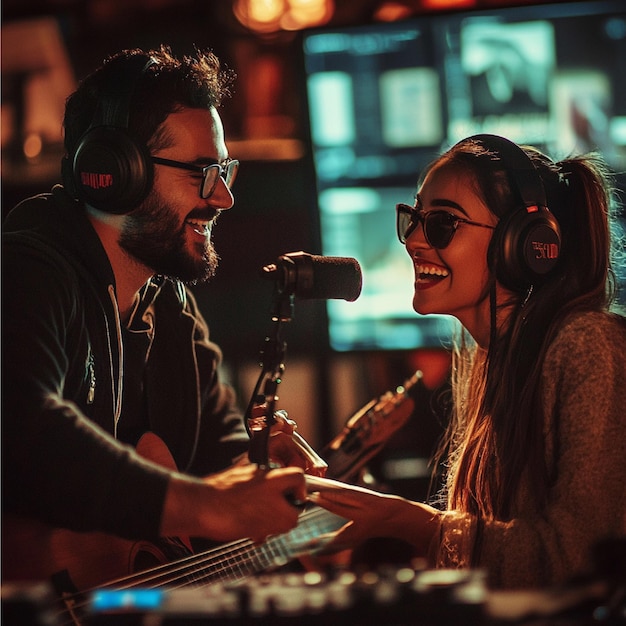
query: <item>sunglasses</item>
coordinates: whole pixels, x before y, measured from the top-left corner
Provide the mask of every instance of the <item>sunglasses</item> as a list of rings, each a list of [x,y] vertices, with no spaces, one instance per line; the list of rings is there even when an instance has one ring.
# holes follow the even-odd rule
[[[237,174],[239,166],[239,160],[227,159],[221,163],[218,162],[203,166],[152,156],[151,159],[153,163],[170,167],[201,173],[202,175],[199,192],[201,198],[206,199],[210,197],[215,191],[220,177],[224,180],[229,189],[231,189]]]
[[[422,223],[426,240],[431,247],[437,249],[444,249],[450,244],[460,224],[465,224],[492,229],[496,226],[476,222],[460,217],[447,211],[437,210],[427,212],[405,204],[396,204],[397,219],[396,224],[397,236],[401,243],[405,245],[409,236],[413,233],[420,223]]]

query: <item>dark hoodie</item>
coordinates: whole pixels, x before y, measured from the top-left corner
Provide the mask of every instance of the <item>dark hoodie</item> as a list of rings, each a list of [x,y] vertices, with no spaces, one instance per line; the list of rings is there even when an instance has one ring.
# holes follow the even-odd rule
[[[220,382],[217,372],[222,353],[209,339],[209,332],[192,295],[181,283],[155,276],[145,285],[127,326],[122,329],[115,299],[115,281],[108,258],[81,205],[57,186],[49,193],[25,200],[10,213],[3,226],[2,259],[2,403],[2,464],[3,512],[23,515],[49,524],[75,530],[102,531],[130,538],[157,537],[169,474],[138,456],[133,447],[142,432],[151,431],[164,441],[179,470],[202,476],[223,469],[248,448],[248,439],[231,389]]]

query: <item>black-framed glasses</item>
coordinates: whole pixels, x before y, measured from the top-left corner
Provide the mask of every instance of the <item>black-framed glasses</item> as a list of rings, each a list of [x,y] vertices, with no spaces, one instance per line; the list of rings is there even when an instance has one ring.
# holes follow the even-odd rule
[[[215,191],[220,177],[222,177],[226,185],[231,189],[237,174],[239,166],[239,160],[227,159],[220,163],[218,162],[203,166],[152,156],[151,159],[154,163],[200,173],[202,177],[199,189],[199,194],[201,198],[206,199],[210,197]]]
[[[408,238],[415,230],[421,222],[423,226],[426,240],[431,247],[437,249],[444,249],[450,244],[460,224],[465,224],[492,229],[496,226],[476,222],[460,217],[447,211],[435,210],[426,212],[415,207],[401,203],[396,205],[397,218],[396,223],[397,235],[401,243],[405,244]]]

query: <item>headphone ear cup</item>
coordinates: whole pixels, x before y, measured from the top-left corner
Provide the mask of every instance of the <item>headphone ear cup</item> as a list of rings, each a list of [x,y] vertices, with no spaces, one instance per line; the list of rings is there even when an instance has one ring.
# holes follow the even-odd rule
[[[152,187],[153,179],[153,165],[146,149],[135,141],[124,128],[110,126],[96,126],[89,130],[81,140],[71,162],[71,169],[73,186],[79,199],[101,211],[118,215],[122,215],[131,211],[146,198]]]
[[[490,246],[489,255],[491,266],[495,271],[497,280],[504,286],[515,291],[527,289],[531,285],[540,283],[558,262],[561,240],[560,231],[556,218],[546,209],[533,210],[519,209],[504,216],[497,225]]]

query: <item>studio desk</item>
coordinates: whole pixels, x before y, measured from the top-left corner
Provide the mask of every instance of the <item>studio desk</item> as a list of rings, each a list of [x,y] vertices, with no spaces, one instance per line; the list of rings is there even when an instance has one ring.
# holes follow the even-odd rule
[[[344,571],[331,575],[308,572],[266,573],[243,581],[193,586],[125,589],[112,587],[93,589],[60,604],[57,595],[48,584],[6,585],[2,588],[2,626],[356,626],[499,626],[523,624],[535,626],[589,626],[626,624],[626,584],[622,572],[587,577],[557,589],[525,591],[496,591],[487,589],[484,573],[479,571],[394,569],[390,567],[378,571],[359,574]]]

